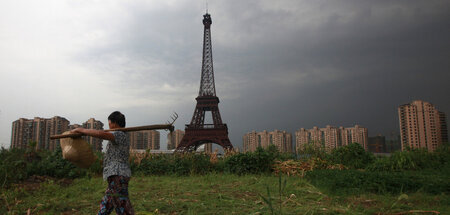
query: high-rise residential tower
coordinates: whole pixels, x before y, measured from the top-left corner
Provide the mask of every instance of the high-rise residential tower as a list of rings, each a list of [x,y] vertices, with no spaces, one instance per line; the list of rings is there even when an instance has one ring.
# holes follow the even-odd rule
[[[266,148],[270,145],[275,145],[280,152],[293,152],[292,143],[292,135],[285,131],[276,130],[269,132],[265,130],[261,132],[257,132],[253,131],[248,133],[243,136],[243,151],[246,152],[251,151],[255,151],[259,147]]]
[[[33,120],[26,119],[24,118],[20,118],[12,123],[12,129],[11,144],[10,148],[25,148],[27,147],[30,140],[32,140],[33,126]]]
[[[89,136],[83,136],[83,140],[84,138],[91,146],[94,151],[98,151],[101,152],[102,150],[102,146],[103,140],[101,139]],[[90,118],[90,119],[83,123],[81,127],[88,129],[103,130],[103,126],[104,124],[100,121],[93,119],[95,118]]]
[[[172,132],[167,134],[167,149],[170,150],[176,149],[181,141],[184,135],[184,131],[178,129]]]
[[[447,125],[446,114],[442,112],[439,112],[439,119],[440,123],[441,135],[442,143],[447,143],[449,142],[448,135],[448,130]]]
[[[387,152],[386,147],[386,138],[380,134],[376,135],[378,136],[368,138],[368,149],[370,152],[377,153],[383,153]]]
[[[160,132],[155,130],[145,130],[147,131],[142,131],[128,132],[128,140],[130,143],[130,150],[148,150],[146,149],[155,150],[159,150],[160,148]]]
[[[327,151],[331,151],[332,149],[337,148],[340,144],[340,133],[338,128],[328,125],[324,128],[313,127],[312,129],[305,130],[307,129],[302,128],[295,132],[296,140],[296,147],[298,151],[301,147],[306,144],[313,144],[316,146],[323,146]]]
[[[255,131],[253,131],[248,133],[243,136],[243,152],[256,151],[256,150],[258,147],[262,147],[261,142],[261,136]]]
[[[328,125],[324,128],[313,127],[312,129],[306,129],[302,128],[295,132],[296,144],[296,150],[303,148],[303,146],[308,144],[312,144],[318,147],[323,147],[326,151],[330,151],[341,146],[344,146],[355,142],[360,144],[366,150],[368,150],[367,146],[368,142],[368,133],[367,128],[362,127],[358,125],[354,127],[345,128],[341,126],[339,128]]]
[[[66,119],[62,117],[56,116],[47,120],[47,127],[46,125],[47,131],[47,136],[49,140],[48,149],[52,151],[60,147],[60,139],[56,139],[50,140],[50,136],[54,135],[61,134],[66,131],[67,131],[70,123],[67,119]]]
[[[359,125],[355,125],[354,127],[350,127],[346,128],[342,127],[343,126],[339,127],[342,146],[348,145],[352,143],[359,143],[367,152],[368,150],[368,129]]]
[[[407,148],[424,148],[429,151],[433,151],[447,138],[447,128],[445,114],[437,110],[433,104],[419,100],[415,100],[409,104],[405,104],[398,107],[398,112],[400,128],[400,133],[402,149],[403,151]]]
[[[34,119],[29,119],[21,118],[17,120],[12,123],[11,144],[11,148],[27,148],[30,141],[38,143],[35,146],[37,150],[41,149],[54,150],[59,146],[59,140],[50,140],[50,136],[60,134],[68,130],[70,122],[66,119],[62,117],[56,116],[51,118],[46,119],[46,118],[35,117]]]

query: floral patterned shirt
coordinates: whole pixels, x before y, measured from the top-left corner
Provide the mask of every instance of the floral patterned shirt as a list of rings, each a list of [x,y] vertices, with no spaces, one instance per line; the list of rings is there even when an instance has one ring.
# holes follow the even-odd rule
[[[131,170],[129,164],[129,154],[130,146],[125,133],[121,131],[115,131],[111,133],[114,135],[114,141],[109,141],[106,147],[106,152],[103,164],[103,179],[106,180],[110,176],[115,175],[119,175],[129,177],[131,177]]]

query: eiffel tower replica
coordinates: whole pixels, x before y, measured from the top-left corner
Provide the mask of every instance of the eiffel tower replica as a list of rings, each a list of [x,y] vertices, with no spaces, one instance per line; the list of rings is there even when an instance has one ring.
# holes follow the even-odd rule
[[[206,13],[203,17],[204,33],[203,47],[202,70],[199,94],[196,99],[197,103],[195,109],[191,122],[185,126],[185,134],[175,151],[178,152],[191,152],[196,150],[200,146],[207,143],[215,143],[221,146],[226,150],[231,150],[233,147],[228,137],[228,130],[227,125],[223,123],[221,117],[218,106],[219,99],[216,94],[214,78],[212,54],[211,33],[210,29],[212,22],[210,14]],[[205,124],[205,111],[210,111],[212,116],[213,124]]]

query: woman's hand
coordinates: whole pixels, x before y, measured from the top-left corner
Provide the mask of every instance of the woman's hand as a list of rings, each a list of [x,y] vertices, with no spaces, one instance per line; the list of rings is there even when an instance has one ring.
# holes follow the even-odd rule
[[[77,133],[84,134],[85,129],[83,128],[76,128],[72,130],[71,129],[71,133]]]
[[[104,130],[87,129],[83,128],[79,127],[81,128],[76,128],[72,130],[71,129],[71,133],[78,133],[84,135],[90,136],[106,140],[114,141],[114,137],[112,133],[103,131]]]

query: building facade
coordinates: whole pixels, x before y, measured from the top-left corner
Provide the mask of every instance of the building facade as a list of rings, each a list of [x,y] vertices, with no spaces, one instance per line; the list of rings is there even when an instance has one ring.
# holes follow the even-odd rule
[[[341,140],[341,145],[343,146],[348,145],[352,143],[359,143],[367,152],[368,148],[368,129],[359,125],[355,125],[354,127],[350,127],[346,128],[342,127],[343,126],[339,127]]]
[[[256,151],[256,150],[258,147],[262,147],[261,142],[261,136],[255,131],[253,131],[248,133],[243,136],[243,152],[247,152]]]
[[[331,151],[332,149],[337,148],[340,144],[340,129],[328,125],[324,128],[319,128],[315,126],[311,129],[306,129],[302,128],[295,132],[296,142],[296,148],[297,150],[301,148],[307,144],[312,144],[318,147],[324,147],[327,151]]]
[[[439,112],[439,119],[441,131],[442,143],[448,143],[449,141],[448,136],[448,132],[447,123],[446,114],[443,112]]]
[[[212,152],[212,147],[213,143],[205,143],[204,146],[204,152],[207,153],[211,154]]]
[[[368,149],[370,152],[377,153],[386,153],[387,151],[386,144],[386,140],[385,136],[379,135],[378,135],[374,137],[369,137],[368,142]]]
[[[170,133],[170,131],[167,135],[167,150],[172,150],[177,148],[183,137],[185,133],[183,130],[178,129],[174,131]]]
[[[398,107],[398,112],[400,128],[400,133],[402,150],[409,148],[424,148],[429,151],[433,151],[445,141],[446,137],[448,142],[446,119],[444,112],[439,112],[432,103],[416,100],[409,104],[405,104]]]
[[[82,125],[78,124],[73,124],[69,125],[69,130],[73,130],[73,129],[82,127]]]
[[[259,147],[266,148],[270,145],[275,145],[280,152],[293,153],[292,142],[292,134],[285,131],[276,130],[269,132],[265,130],[261,132],[257,132],[253,131],[248,133],[243,136],[243,151],[248,152],[255,151]]]
[[[101,139],[89,136],[83,136],[83,140],[84,138],[91,146],[94,152],[95,151],[101,152],[102,150],[102,146],[103,140]],[[89,119],[80,126],[87,129],[103,130],[103,128],[104,124],[100,121],[93,119],[95,118],[91,118]]]
[[[46,123],[48,124],[46,125],[47,131],[47,136],[49,141],[48,148],[45,148],[52,151],[60,147],[60,140],[58,139],[50,140],[50,136],[54,135],[61,134],[66,131],[67,131],[70,123],[67,119],[63,118],[64,117],[55,116],[55,117],[48,119]]]
[[[128,136],[128,140],[130,144],[130,150],[148,150],[146,149],[153,150],[159,150],[160,148],[160,132],[158,131],[152,130],[148,130],[146,131],[142,131],[128,132],[127,134]]]
[[[360,144],[366,150],[368,150],[367,146],[368,144],[368,132],[367,128],[362,127],[358,125],[349,128],[339,127],[339,128],[328,125],[324,128],[313,127],[312,129],[306,129],[302,128],[295,132],[296,150],[302,149],[306,144],[312,144],[317,147],[323,147],[326,151],[330,151],[341,146],[344,146],[355,142]]]
[[[50,136],[60,134],[68,130],[70,121],[62,117],[56,116],[51,118],[44,118],[36,117],[33,119],[29,119],[21,118],[17,120],[12,123],[11,144],[11,148],[27,148],[30,142],[36,142],[36,150],[46,149],[47,150],[55,150],[59,145],[59,140],[50,140]]]
[[[32,140],[33,126],[33,120],[26,119],[24,118],[20,118],[12,123],[12,131],[11,144],[10,148],[25,148],[27,147],[30,140]]]

